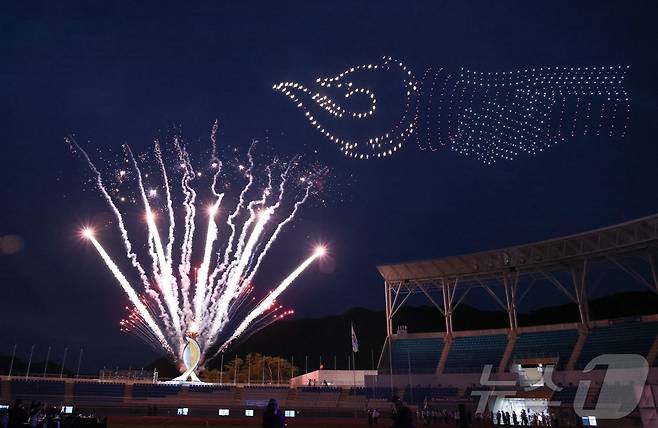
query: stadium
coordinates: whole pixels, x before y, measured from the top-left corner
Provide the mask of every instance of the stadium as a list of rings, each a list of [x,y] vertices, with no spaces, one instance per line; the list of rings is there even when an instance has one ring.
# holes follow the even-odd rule
[[[0,405],[6,408],[16,400],[45,402],[70,414],[95,414],[111,426],[160,425],[257,426],[267,402],[274,397],[285,412],[289,426],[367,426],[368,413],[377,408],[382,423],[387,424],[391,411],[391,396],[400,396],[415,414],[417,423],[438,426],[502,425],[605,426],[653,426],[657,423],[656,402],[658,398],[658,314],[609,319],[591,319],[588,302],[592,272],[616,272],[658,294],[658,214],[595,230],[535,243],[439,259],[376,266],[383,280],[386,333],[376,370],[321,370],[304,373],[284,384],[249,382],[193,383],[168,381],[147,375],[122,381],[112,377],[84,378],[75,376],[5,373],[0,380]],[[539,289],[567,297],[576,307],[578,321],[541,325],[519,325],[518,313],[527,294]],[[454,330],[452,316],[468,293],[482,293],[507,314],[507,328],[471,330]],[[414,332],[397,322],[396,315],[402,306],[418,298],[427,300],[446,321],[433,332]]]
[[[0,7],[0,369],[0,428],[258,427],[263,428],[579,427],[658,428],[658,143],[658,2],[605,0],[375,2],[286,0],[280,1],[172,0],[32,2],[5,0]]]

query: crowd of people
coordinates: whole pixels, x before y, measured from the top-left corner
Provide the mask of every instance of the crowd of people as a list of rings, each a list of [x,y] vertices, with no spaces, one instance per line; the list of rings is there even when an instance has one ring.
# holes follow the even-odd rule
[[[552,413],[548,411],[534,411],[530,409],[522,409],[520,412],[512,411],[499,410],[495,412],[489,411],[472,415],[468,408],[461,413],[458,409],[446,408],[440,408],[427,406],[417,410],[416,417],[417,421],[427,426],[436,425],[454,424],[457,426],[476,426],[480,425],[489,426],[565,426],[569,427],[576,426],[581,426],[580,421],[577,417],[572,417],[567,420],[557,413]]]
[[[522,409],[519,414],[514,411],[510,414],[508,411],[497,411],[495,418],[495,424],[499,425],[522,426],[552,426],[554,422],[557,423],[557,418],[552,418],[550,414],[544,411],[540,412],[536,412],[529,409]]]
[[[369,426],[377,425],[378,424],[378,420],[380,416],[380,412],[376,409],[367,409],[367,413],[368,423]]]
[[[82,415],[64,414],[61,409],[38,401],[34,401],[27,405],[20,400],[16,400],[14,404],[5,409],[0,410],[0,428],[23,428],[27,427],[34,428],[107,428],[107,418],[101,420],[93,415]]]

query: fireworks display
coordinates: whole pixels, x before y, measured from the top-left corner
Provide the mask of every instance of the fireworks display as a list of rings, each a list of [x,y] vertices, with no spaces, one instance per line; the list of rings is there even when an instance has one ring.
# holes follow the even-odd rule
[[[122,269],[103,246],[93,226],[86,226],[81,233],[94,247],[129,299],[128,316],[120,323],[122,330],[132,332],[152,346],[164,350],[178,361],[189,337],[193,337],[199,345],[203,356],[208,359],[211,348],[221,352],[232,342],[292,313],[276,302],[277,297],[318,258],[325,254],[324,246],[317,246],[307,258],[259,301],[254,295],[254,278],[266,255],[286,225],[294,219],[302,205],[315,193],[326,173],[326,169],[316,167],[305,171],[297,157],[285,162],[276,159],[262,165],[254,158],[251,147],[244,165],[236,159],[220,159],[216,146],[217,123],[211,134],[212,151],[209,161],[196,166],[181,139],[177,137],[166,147],[156,140],[152,153],[136,156],[126,144],[120,165],[108,172],[96,166],[86,151],[71,137],[67,141],[86,161],[93,175],[92,180],[111,210],[130,266]],[[136,223],[141,227],[140,233],[129,232],[129,223]],[[139,234],[144,244],[133,243],[133,238]],[[136,221],[134,217],[143,217],[143,221]]]
[[[379,62],[352,67],[333,77],[316,79],[314,88],[290,81],[276,84],[273,89],[285,95],[302,111],[311,125],[349,157],[359,159],[390,157],[414,136],[420,149],[434,151],[444,146],[462,155],[475,157],[487,165],[500,160],[512,160],[522,153],[536,154],[578,135],[614,138],[625,138],[630,112],[630,101],[624,84],[628,67],[538,67],[499,72],[486,72],[462,68],[458,70],[427,69],[418,81],[407,65],[390,57],[384,57]],[[398,72],[398,77],[384,87],[397,86],[400,97],[397,119],[386,125],[384,131],[376,131],[371,135],[356,137],[353,131],[360,127],[360,121],[374,120],[377,113],[386,108],[378,99],[375,89],[368,86],[368,75],[373,82],[377,74]],[[344,106],[358,96],[365,97],[368,108],[356,111]],[[325,124],[329,120],[340,121],[330,126]]]

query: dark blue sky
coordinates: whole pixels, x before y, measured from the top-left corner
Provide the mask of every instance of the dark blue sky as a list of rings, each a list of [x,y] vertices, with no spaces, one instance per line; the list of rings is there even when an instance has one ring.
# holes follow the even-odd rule
[[[300,258],[308,243],[320,239],[329,241],[335,262],[334,272],[310,271],[281,299],[304,317],[336,313],[357,305],[383,309],[382,283],[374,267],[378,263],[449,255],[550,238],[658,212],[657,131],[657,2],[419,2],[412,6],[404,2],[193,2],[56,2],[6,2],[0,4],[0,202],[0,235],[18,234],[25,246],[18,254],[0,257],[0,328],[3,346],[18,342],[23,355],[33,342],[43,354],[49,343],[57,348],[86,346],[87,366],[141,364],[150,357],[136,340],[118,332],[124,297],[99,260],[76,236],[78,226],[106,209],[94,192],[83,191],[84,169],[62,140],[73,131],[89,149],[117,149],[126,141],[137,151],[145,150],[154,137],[177,125],[190,140],[205,138],[215,117],[221,121],[220,143],[247,147],[252,138],[268,139],[282,153],[304,153],[318,149],[318,158],[340,177],[351,177],[328,206],[307,208],[283,240],[271,263],[284,265]],[[487,166],[445,150],[429,155],[419,152],[412,141],[400,155],[384,161],[357,162],[346,159],[309,127],[295,107],[270,89],[273,83],[285,80],[311,81],[318,75],[333,75],[349,65],[373,61],[385,54],[401,58],[419,75],[427,66],[468,67],[491,72],[535,66],[631,65],[628,82],[633,106],[629,136],[623,141],[578,138],[537,156]],[[528,299],[535,307],[542,299]]]

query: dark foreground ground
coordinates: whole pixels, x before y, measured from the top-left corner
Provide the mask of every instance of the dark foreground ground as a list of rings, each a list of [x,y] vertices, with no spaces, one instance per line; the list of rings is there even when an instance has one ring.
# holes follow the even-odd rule
[[[220,420],[216,419],[185,417],[111,417],[108,422],[109,428],[131,428],[156,427],[178,428],[197,427],[224,428],[242,426],[251,426],[256,427],[260,426],[261,422],[260,418],[245,420],[245,418],[228,418]],[[303,418],[287,418],[287,426],[293,428],[320,428],[325,427],[329,428],[336,427],[346,428],[367,427],[367,421],[362,419],[330,418],[315,419]],[[386,420],[380,420],[378,426],[386,427],[390,426],[390,421]]]

